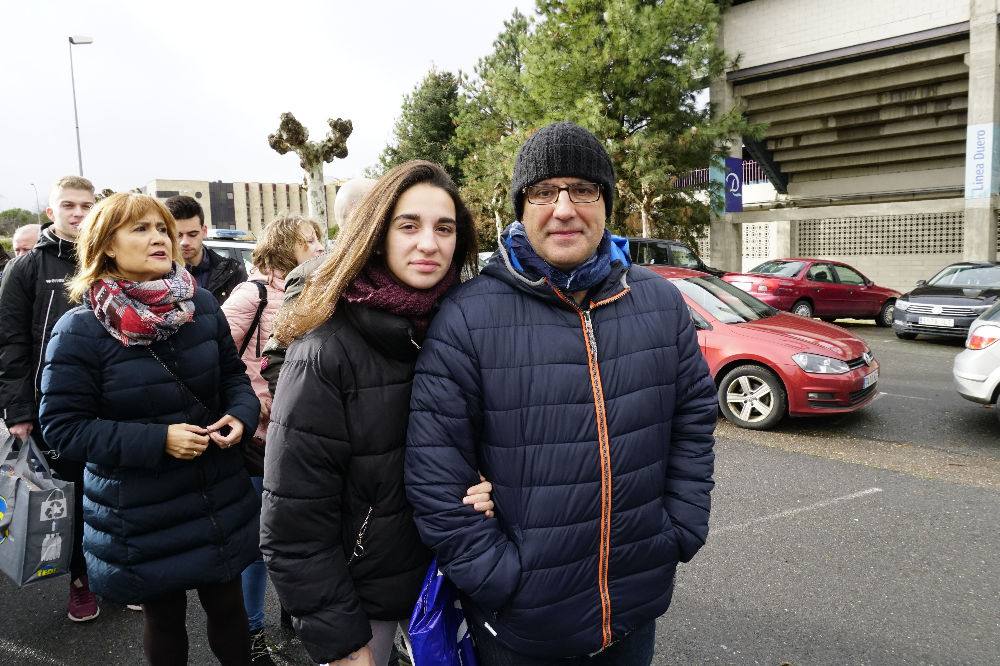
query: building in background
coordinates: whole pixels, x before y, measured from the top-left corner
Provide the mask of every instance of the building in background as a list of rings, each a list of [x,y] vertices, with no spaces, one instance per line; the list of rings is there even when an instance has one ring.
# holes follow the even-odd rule
[[[179,194],[191,196],[201,203],[205,216],[205,222],[210,228],[243,230],[258,234],[264,226],[277,216],[286,213],[308,215],[307,189],[300,183],[233,182],[162,179],[155,179],[142,188],[142,192],[162,200]],[[336,194],[343,180],[337,180],[326,184],[327,211],[332,211]]]
[[[843,260],[863,270],[876,282],[904,290],[949,263],[961,260],[994,260],[998,252],[997,205],[1000,174],[998,20],[997,0],[839,0],[835,2],[803,2],[799,0],[736,0],[723,16],[720,43],[730,56],[740,56],[737,66],[711,87],[711,99],[724,110],[741,105],[751,121],[768,125],[762,141],[748,140],[733,155],[758,162],[777,191],[776,200],[748,206],[713,223],[711,231],[711,265],[738,270],[778,256],[814,256]]]

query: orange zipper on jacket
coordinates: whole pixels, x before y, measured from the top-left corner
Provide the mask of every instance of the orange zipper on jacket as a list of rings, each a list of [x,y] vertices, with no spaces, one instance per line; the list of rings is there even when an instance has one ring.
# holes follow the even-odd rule
[[[626,287],[616,295],[595,303],[591,301],[589,309],[583,310],[575,302],[563,295],[559,289],[552,287],[557,296],[575,310],[580,318],[587,354],[589,374],[594,402],[599,448],[599,459],[601,475],[601,507],[599,552],[598,585],[602,609],[602,649],[608,647],[612,641],[611,618],[611,605],[608,581],[608,572],[610,556],[610,543],[612,492],[612,476],[610,452],[610,441],[607,425],[606,406],[601,379],[596,338],[591,317],[591,309],[614,302],[628,293],[630,289]]]

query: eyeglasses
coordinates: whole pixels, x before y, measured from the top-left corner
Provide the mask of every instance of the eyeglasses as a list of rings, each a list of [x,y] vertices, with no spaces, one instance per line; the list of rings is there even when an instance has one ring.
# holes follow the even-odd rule
[[[597,202],[600,198],[602,185],[588,182],[572,183],[567,186],[561,186],[545,184],[527,186],[522,190],[529,203],[537,205],[553,204],[557,201],[562,191],[567,191],[572,202],[580,204]]]

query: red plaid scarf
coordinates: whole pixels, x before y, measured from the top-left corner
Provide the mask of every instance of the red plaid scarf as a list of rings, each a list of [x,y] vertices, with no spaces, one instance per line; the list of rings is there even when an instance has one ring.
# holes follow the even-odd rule
[[[119,279],[104,278],[94,283],[84,295],[85,301],[93,310],[97,318],[113,337],[120,341],[124,346],[149,345],[156,341],[166,339],[184,324],[193,320],[195,308],[193,300],[196,284],[189,272],[181,265],[175,262],[172,270],[163,279],[141,282]]]

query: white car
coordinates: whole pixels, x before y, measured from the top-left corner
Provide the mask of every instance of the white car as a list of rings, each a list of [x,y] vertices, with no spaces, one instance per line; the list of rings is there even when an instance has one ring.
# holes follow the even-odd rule
[[[996,404],[1000,388],[1000,303],[990,308],[972,322],[966,340],[966,349],[956,356],[953,368],[953,376],[959,394],[966,399],[983,404]]]

